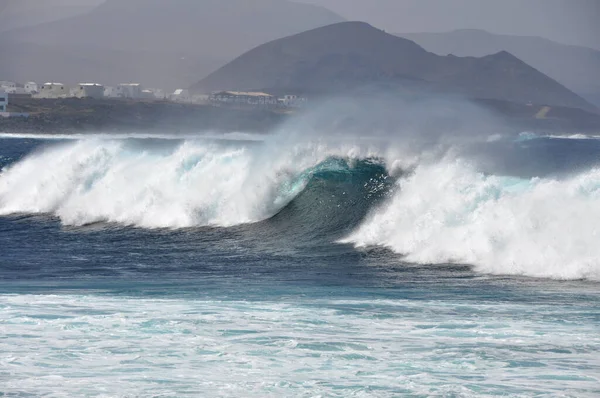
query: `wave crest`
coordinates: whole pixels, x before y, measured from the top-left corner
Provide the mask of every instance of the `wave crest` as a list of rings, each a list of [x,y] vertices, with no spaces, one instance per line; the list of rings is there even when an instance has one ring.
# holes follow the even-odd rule
[[[335,155],[350,158],[357,154],[355,148],[337,148],[333,150],[319,144],[296,145],[274,151],[267,145],[233,142],[187,141],[154,145],[134,140],[102,140],[92,139],[55,145],[35,153],[5,169],[0,176],[0,215],[19,213],[43,213],[56,215],[64,225],[77,226],[99,222],[110,222],[145,228],[179,228],[203,226],[230,226],[260,221],[270,218],[282,209],[301,192],[313,175],[327,169],[340,167],[337,162],[323,162]]]
[[[374,245],[386,247],[406,256],[407,261],[422,264],[461,263],[474,265],[478,271],[499,274],[511,274],[568,279],[600,279],[600,228],[597,222],[600,218],[600,170],[596,169],[565,179],[525,179],[487,175],[478,172],[465,162],[459,160],[419,166],[412,175],[400,180],[398,191],[386,205],[378,209],[353,233],[343,241],[362,247]]]
[[[36,152],[4,169],[0,174],[0,216],[17,213],[46,213],[58,217],[63,224],[77,226],[99,222],[110,222],[145,228],[180,228],[206,226],[229,226],[266,221],[251,227],[253,233],[270,239],[275,245],[298,244],[317,246],[347,235],[343,241],[359,247],[383,246],[403,255],[407,261],[422,264],[460,263],[473,265],[480,272],[571,279],[582,278],[600,280],[600,226],[600,169],[592,168],[565,178],[522,178],[483,174],[464,160],[421,161],[419,166],[390,149],[316,142],[288,145],[277,142],[246,142],[195,140],[152,143],[142,140],[104,140],[93,139],[61,143]],[[392,178],[408,168],[413,172],[396,180]]]

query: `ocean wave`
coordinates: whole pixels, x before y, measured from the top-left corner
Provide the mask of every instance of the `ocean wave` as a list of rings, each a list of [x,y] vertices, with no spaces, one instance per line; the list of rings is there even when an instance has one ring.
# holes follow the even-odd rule
[[[261,221],[274,216],[302,191],[313,174],[320,171],[325,167],[336,168],[340,163],[322,163],[332,156],[339,155],[346,159],[354,158],[352,147],[331,149],[320,144],[293,145],[273,151],[271,146],[242,145],[235,143],[200,141],[186,141],[174,147],[156,147],[120,140],[87,139],[48,147],[6,168],[0,176],[0,215],[20,213],[46,213],[59,217],[63,224],[77,226],[99,222],[110,222],[145,228],[179,228],[205,226],[230,226]]]
[[[386,247],[403,256],[406,261],[421,264],[459,263],[472,265],[480,272],[566,279],[600,279],[600,246],[597,241],[600,233],[596,220],[600,219],[600,168],[591,167],[560,177],[525,178],[483,173],[461,156],[450,152],[441,160],[425,157],[404,158],[397,149],[317,141],[299,143],[190,140],[159,144],[137,140],[86,139],[56,143],[38,150],[4,168],[0,174],[0,215],[19,214],[52,214],[68,227],[103,222],[145,228],[229,227],[250,224],[254,233],[279,243],[318,245],[338,241],[358,247],[375,246]]]
[[[478,271],[497,274],[511,274],[564,279],[600,279],[600,228],[597,222],[600,217],[600,169],[593,169],[564,179],[538,178],[527,179],[489,175],[484,175],[463,160],[448,160],[439,163],[419,166],[411,175],[399,181],[397,193],[385,205],[373,212],[361,226],[343,241],[360,247],[383,246],[403,255],[407,261],[422,264],[460,263],[473,265]]]

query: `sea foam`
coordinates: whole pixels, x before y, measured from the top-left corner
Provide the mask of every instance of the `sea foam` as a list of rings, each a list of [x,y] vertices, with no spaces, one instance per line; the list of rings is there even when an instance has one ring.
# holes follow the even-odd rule
[[[234,141],[187,140],[175,145],[145,145],[139,141],[87,139],[67,142],[45,148],[6,168],[0,175],[0,215],[20,213],[43,213],[58,216],[63,224],[77,226],[99,222],[111,222],[145,228],[179,228],[203,226],[230,226],[260,221],[273,216],[301,191],[311,175],[307,171],[335,153],[353,156],[352,147],[331,149],[321,144],[293,145],[275,150],[272,145]]]
[[[585,278],[600,279],[600,227],[597,222],[600,218],[600,169],[594,169],[562,179],[541,178],[525,179],[482,174],[463,160],[448,160],[437,163],[420,165],[411,175],[398,181],[398,191],[384,206],[372,212],[369,218],[345,241],[360,247],[371,246],[384,246],[404,255],[407,261],[422,264],[461,263],[474,265],[478,271],[499,274],[519,274],[531,276],[571,279]]]

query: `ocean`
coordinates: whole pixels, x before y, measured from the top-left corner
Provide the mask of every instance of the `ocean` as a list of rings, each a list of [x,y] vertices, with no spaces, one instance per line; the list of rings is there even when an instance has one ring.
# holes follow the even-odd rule
[[[488,137],[470,142],[409,150],[391,140],[353,140],[238,134],[202,136],[110,135],[37,135],[1,134],[0,147],[0,397],[172,397],[195,396],[242,397],[473,397],[477,396],[597,397],[600,387],[600,139],[585,136],[557,137],[523,134],[517,138]]]

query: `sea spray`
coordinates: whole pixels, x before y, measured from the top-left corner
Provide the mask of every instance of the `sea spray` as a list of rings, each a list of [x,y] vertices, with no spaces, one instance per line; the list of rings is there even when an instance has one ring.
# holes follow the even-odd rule
[[[331,149],[323,143],[294,145],[273,152],[271,146],[238,142],[218,142],[202,140],[188,140],[168,145],[153,145],[136,141],[87,139],[79,141],[68,142],[46,148],[5,169],[0,177],[0,214],[29,213],[47,213],[59,217],[63,224],[76,226],[99,222],[110,222],[146,228],[179,228],[203,226],[229,226],[260,221],[273,216],[302,191],[311,174],[310,169],[336,154],[361,155],[351,146]]]
[[[481,272],[500,274],[519,274],[531,276],[571,279],[585,278],[600,279],[600,228],[597,222],[600,217],[600,169],[593,169],[564,179],[540,178],[524,179],[512,177],[488,175],[479,172],[469,163],[459,159],[420,165],[411,175],[399,180],[396,195],[382,207],[374,211],[365,223],[342,242],[354,243],[357,247],[383,246],[403,255],[406,261],[422,264],[460,263],[473,265]]]
[[[365,141],[361,145],[313,139],[305,142],[283,139],[280,135],[274,143],[269,139],[258,142],[201,139],[183,140],[89,139],[59,142],[36,151],[4,168],[0,176],[0,214],[49,214],[59,218],[63,225],[78,226],[101,222],[144,228],[230,227],[243,224],[263,222],[262,231],[270,236],[310,245],[334,242],[345,236],[342,242],[360,247],[382,245],[402,255],[398,260],[422,264],[458,263],[472,265],[480,272],[571,279],[600,279],[600,253],[596,221],[600,216],[600,170],[592,166],[559,176],[519,177],[482,172],[459,151],[449,151],[445,157],[405,154],[398,147]],[[336,174],[347,174],[342,185],[334,187]],[[379,166],[361,171],[370,161]],[[368,198],[374,188],[377,200]],[[355,189],[347,184],[359,184],[363,189]]]

